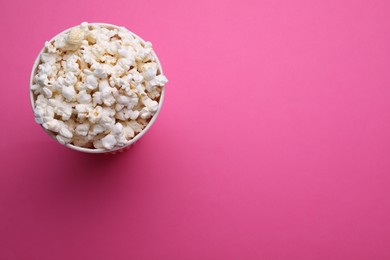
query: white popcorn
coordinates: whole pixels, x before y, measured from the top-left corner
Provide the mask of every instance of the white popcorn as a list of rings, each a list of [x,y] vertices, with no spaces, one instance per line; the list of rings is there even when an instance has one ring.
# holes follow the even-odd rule
[[[88,75],[86,78],[86,86],[89,90],[93,90],[97,88],[98,86],[98,79],[93,75]]]
[[[115,102],[115,100],[113,96],[112,97],[113,90],[112,86],[111,88],[107,80],[101,80],[99,84],[99,91],[101,94],[101,98],[103,102],[106,106],[110,106],[114,104]]]
[[[95,92],[93,95],[93,105],[97,105],[97,104],[101,105],[103,103],[101,93],[99,92]]]
[[[41,89],[43,90],[42,91],[45,96],[45,97],[49,98],[52,97],[52,93],[53,94],[51,90],[49,88],[45,87]]]
[[[113,148],[117,143],[117,142],[114,136],[110,134],[109,134],[106,136],[102,139],[101,138],[102,145],[104,148],[109,150]]]
[[[142,74],[143,78],[147,81],[149,81],[156,77],[157,72],[158,68],[157,63],[153,62],[148,62],[150,63],[145,63],[142,67]]]
[[[118,64],[114,65],[112,68],[111,75],[114,75],[112,76],[119,78],[117,77],[121,77],[124,73],[125,75],[126,71],[123,67]]]
[[[115,106],[115,109],[117,112],[121,110],[125,107],[125,105],[117,103]]]
[[[41,87],[39,84],[34,84],[31,86],[31,90],[35,93],[33,94],[39,94],[41,93],[36,91],[40,91]]]
[[[107,106],[112,106],[115,102],[115,98],[111,95],[109,96],[105,98],[104,97],[103,103]]]
[[[134,110],[129,110],[129,117],[132,121],[133,120],[137,119],[140,113],[141,112],[136,110],[132,111]]]
[[[126,105],[130,103],[131,102],[131,98],[129,96],[121,95],[117,98],[117,102],[122,105]]]
[[[100,125],[104,127],[104,129],[111,129],[115,123],[115,118],[112,117],[108,115],[103,115],[99,122]]]
[[[40,58],[41,62],[49,64],[55,64],[60,58],[60,56],[56,53],[42,53],[40,56]]]
[[[150,81],[150,84],[153,86],[163,86],[168,82],[167,78],[163,75],[159,75],[154,78],[154,79]]]
[[[75,129],[77,126],[77,125],[74,119],[70,119],[65,121],[64,122],[68,128],[70,132],[71,131],[73,134],[75,130]]]
[[[51,76],[53,76],[54,71],[53,70],[52,64],[48,63],[44,63],[38,66],[38,74],[45,75],[48,77]]]
[[[114,135],[117,142],[117,146],[125,146],[128,141],[124,132],[124,128],[123,128],[122,124],[118,123],[113,127],[113,130],[111,132],[112,135]]]
[[[59,133],[59,134],[63,136],[64,137],[71,139],[73,136],[72,132],[68,129],[66,125],[64,125],[60,128]]]
[[[107,53],[111,55],[116,55],[118,52],[118,48],[120,48],[120,41],[112,41],[114,42],[109,42],[108,45],[107,49]]]
[[[70,72],[66,72],[64,82],[66,86],[74,86],[76,84],[77,80],[76,75],[75,77],[74,73]]]
[[[129,95],[129,100],[128,100],[129,102],[125,105],[130,109],[131,109],[137,105],[139,101],[138,95],[137,94],[133,92],[126,93]]]
[[[125,121],[130,117],[126,117],[126,112],[125,110],[121,110],[119,111],[115,114],[115,118],[119,120]]]
[[[48,75],[44,74],[37,74],[35,77],[35,79],[36,83],[42,86],[48,86],[49,84],[49,82]]]
[[[102,117],[103,113],[103,108],[101,106],[97,106],[89,113],[89,117],[88,118],[91,123],[98,123]]]
[[[85,32],[87,32],[89,30],[88,26],[89,26],[87,22],[82,22],[80,25],[80,29],[84,31]]]
[[[99,91],[102,92],[102,96],[105,97],[106,95],[110,95],[111,91],[110,88],[111,90],[111,88],[107,80],[100,80],[99,85]]]
[[[128,142],[127,138],[125,134],[123,134],[121,135],[117,137],[116,136],[117,146],[125,146]]]
[[[140,45],[136,46],[136,59],[142,61],[146,61],[150,59],[151,54],[152,50],[151,48],[151,44],[146,42],[144,47],[143,47]]]
[[[130,70],[129,72],[132,76],[132,80],[133,80],[135,84],[137,84],[141,83],[144,79],[143,76],[135,69]]]
[[[159,106],[158,102],[151,99],[147,96],[144,96],[141,100],[144,105],[145,105],[148,110],[149,111],[153,112],[153,113],[157,111],[158,110],[158,106]]]
[[[76,90],[75,92],[74,86],[66,86],[62,87],[62,94],[64,98],[68,101],[73,101],[76,95]]]
[[[77,95],[77,101],[81,104],[86,104],[91,103],[92,98],[90,94],[89,94],[84,90],[80,91]]]
[[[45,42],[45,50],[40,56],[40,63],[37,67],[31,90],[35,97],[34,111],[35,121],[54,134],[59,143],[94,149],[103,149],[108,150],[126,145],[133,138],[144,129],[159,107],[158,99],[167,80],[161,73],[150,42],[144,42],[130,33],[125,28],[113,29],[98,25],[85,23],[73,28],[67,32],[56,37],[53,42]]]
[[[69,33],[66,41],[67,47],[67,49],[72,50],[76,50],[81,44],[84,39],[85,33],[84,35],[84,31],[77,27],[73,28],[72,28]]]
[[[57,95],[55,99],[51,99],[50,98],[49,103],[54,109],[55,114],[56,114],[62,117],[60,118],[65,121],[70,119],[71,115],[72,115],[73,109],[72,104],[65,102],[58,98],[58,96]]]
[[[134,53],[133,48],[126,46],[124,46],[119,49],[118,50],[118,54],[123,57],[126,58],[130,59],[135,61],[135,57]]]
[[[63,136],[59,134],[55,136],[57,137],[56,138],[58,142],[65,145],[66,144],[67,144],[71,142],[71,138],[68,138]]]
[[[145,93],[146,90],[144,85],[142,84],[137,84],[135,87],[135,89],[138,94],[142,94],[146,95],[146,91]]]
[[[45,43],[45,48],[47,49],[48,53],[56,53],[57,51],[56,47],[54,47],[54,45],[52,43],[48,42]]]
[[[90,126],[89,123],[81,123],[83,124],[79,124],[75,129],[75,133],[78,135],[83,136],[87,136]]]
[[[77,117],[80,119],[86,119],[89,115],[92,110],[92,106],[89,104],[77,104],[75,108],[75,109],[77,113]]]
[[[149,119],[151,116],[151,114],[149,110],[145,107],[140,111],[140,117],[143,119]]]
[[[91,134],[93,136],[97,135],[104,132],[105,128],[102,125],[98,124],[97,125],[93,125],[92,128],[92,130],[88,133]]]
[[[124,134],[127,139],[133,138],[135,135],[135,133],[133,129],[130,125],[125,125],[124,129],[123,130]]]
[[[128,126],[132,128],[136,133],[141,132],[143,128],[142,127],[137,121],[133,120],[132,120],[128,122]]]
[[[66,67],[65,65],[66,70],[73,72],[75,72],[79,70],[79,64],[77,62],[78,59],[80,58],[75,55],[72,55],[72,57],[66,60]]]
[[[114,136],[118,136],[122,134],[123,130],[123,126],[122,124],[118,122],[119,123],[116,123],[112,129],[112,133]]]
[[[94,140],[93,141],[93,146],[97,149],[103,149],[105,148],[102,143],[102,140],[98,139]]]
[[[80,92],[81,91],[88,91],[88,89],[87,89],[85,84],[82,82],[77,82],[75,85],[75,90]]]
[[[119,78],[117,79],[117,83],[116,85],[120,87],[122,89],[126,91],[130,91],[130,87],[132,80],[132,75],[130,74],[128,75],[121,77],[123,78]]]
[[[44,128],[51,131],[56,132],[56,133],[60,131],[61,127],[61,125],[59,121],[55,119],[52,120],[42,124]]]
[[[120,66],[126,71],[129,70],[133,63],[130,59],[126,58],[120,58],[117,63]]]

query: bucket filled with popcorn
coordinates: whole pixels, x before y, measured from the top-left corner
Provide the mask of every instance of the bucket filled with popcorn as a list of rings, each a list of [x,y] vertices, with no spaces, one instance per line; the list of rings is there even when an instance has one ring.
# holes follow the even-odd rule
[[[36,122],[41,125],[46,132],[60,143],[75,150],[90,153],[110,153],[128,148],[143,136],[154,122],[161,108],[164,96],[164,86],[167,82],[160,63],[150,43],[145,41],[125,28],[109,24],[84,22],[80,25],[66,30],[47,42],[37,58],[34,64],[30,80],[30,96]]]

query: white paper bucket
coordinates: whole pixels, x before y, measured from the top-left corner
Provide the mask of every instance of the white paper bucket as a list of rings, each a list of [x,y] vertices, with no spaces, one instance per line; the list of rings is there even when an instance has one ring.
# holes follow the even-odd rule
[[[77,151],[88,153],[93,153],[97,154],[103,153],[114,154],[112,153],[122,152],[129,149],[133,145],[147,132],[154,123],[161,109],[164,99],[165,87],[163,87],[161,94],[159,98],[159,106],[157,111],[150,120],[146,127],[126,144],[125,146],[117,147],[110,150],[102,149],[98,149],[86,148],[77,146],[70,144],[65,144],[67,147]],[[39,54],[34,63],[31,74],[30,79],[30,96],[31,104],[34,111],[35,105],[35,100],[36,98],[31,89],[34,81],[34,77],[37,71],[38,67],[40,63],[40,57],[46,48],[42,48]],[[110,29],[115,29],[124,28],[119,26],[114,25],[105,23],[89,23],[89,25],[96,25]],[[158,73],[163,74],[162,66],[153,50],[153,55],[155,56],[156,62],[158,65]],[[73,27],[67,29],[53,37],[49,42],[54,42],[55,39],[61,35],[70,31]],[[137,38],[143,43],[146,43],[142,38],[125,28],[130,34]],[[54,134],[46,129],[41,125],[45,132],[49,134],[51,137],[57,141]]]

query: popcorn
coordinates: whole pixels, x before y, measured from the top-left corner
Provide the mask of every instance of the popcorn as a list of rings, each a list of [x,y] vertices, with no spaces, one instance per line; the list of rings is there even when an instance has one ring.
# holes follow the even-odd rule
[[[61,119],[65,121],[70,119],[71,115],[72,117],[72,112],[73,110],[72,105],[66,103],[62,103],[62,104],[55,108],[55,113],[60,116],[61,116]]]
[[[123,130],[124,136],[128,139],[130,139],[134,137],[135,135],[135,133],[133,129],[130,125],[125,125],[125,126]]]
[[[45,87],[43,87],[42,89],[43,95],[44,93],[45,97],[49,98],[52,97],[52,93],[53,94],[51,90],[49,88]]]
[[[104,132],[105,128],[101,125],[97,124],[99,125],[93,125],[92,130],[88,133],[91,134],[93,136],[97,135]]]
[[[117,143],[116,139],[115,138],[112,134],[109,134],[106,136],[102,139],[101,138],[102,146],[105,148],[109,150],[113,148]]]
[[[55,53],[56,54],[50,53],[42,53],[40,56],[40,58],[41,62],[49,64],[55,64],[60,58],[60,56],[59,55]]]
[[[38,66],[38,74],[45,75],[48,77],[51,76],[53,76],[53,71],[54,73],[52,66],[53,65],[49,63],[45,63]]]
[[[38,85],[44,86],[48,86],[49,82],[48,77],[48,75],[44,74],[38,74],[35,76],[35,80]]]
[[[66,144],[67,144],[71,142],[71,138],[68,138],[63,136],[59,134],[55,136],[57,137],[56,138],[58,142],[65,145]]]
[[[128,96],[124,95],[121,95],[117,98],[117,102],[122,105],[125,105],[130,103],[131,102],[131,98]]]
[[[141,100],[144,105],[145,105],[148,110],[152,112],[156,112],[158,109],[158,102],[151,99],[147,96],[143,96]]]
[[[79,92],[77,95],[77,101],[81,104],[87,104],[91,103],[92,98],[90,94],[89,94],[84,90],[80,91]]]
[[[84,39],[85,33],[84,35],[84,31],[79,28],[76,27],[71,29],[66,40],[67,49],[70,50],[76,50],[81,44]]]
[[[35,105],[34,109],[35,121],[40,124],[48,131],[54,134],[58,142],[93,149],[100,149],[109,150],[126,145],[133,138],[143,130],[151,119],[158,111],[162,88],[167,82],[166,76],[162,75],[150,42],[144,42],[130,33],[125,28],[113,29],[84,22],[80,26],[73,28],[66,33],[59,35],[54,41],[45,43],[45,50],[40,56],[40,63],[37,68],[31,90],[35,97]]]
[[[144,107],[140,112],[140,117],[143,119],[148,119],[152,116],[151,115],[150,111],[146,108]]]
[[[67,126],[69,130],[73,133],[74,133],[75,129],[77,126],[77,125],[74,119],[70,119],[63,122],[67,125]]]
[[[61,126],[58,120],[54,119],[52,120],[47,122],[43,124],[43,127],[46,129],[57,133],[58,132],[60,131],[61,127]]]
[[[140,113],[139,111],[135,110],[136,111],[130,110],[129,111],[129,117],[132,121],[133,120],[137,119]]]
[[[84,32],[88,32],[89,28],[87,27],[89,26],[87,22],[82,22],[80,25],[80,29],[84,31]]]
[[[159,75],[154,78],[154,79],[150,81],[150,83],[153,87],[158,86],[165,86],[165,85],[168,81],[166,77],[163,75]]]
[[[65,67],[67,71],[75,72],[79,70],[79,64],[77,62],[78,59],[80,58],[75,55],[72,55],[72,57],[66,60],[66,65]]]
[[[98,123],[100,120],[103,114],[103,108],[101,106],[97,106],[89,113],[89,117],[88,118],[91,123]]]
[[[128,122],[128,126],[132,128],[134,131],[134,132],[138,133],[142,131],[143,127],[136,121],[134,120],[132,120]]]
[[[93,141],[93,146],[97,149],[105,149],[105,148],[102,143],[102,140],[98,139],[94,140]]]
[[[97,104],[101,105],[103,103],[101,93],[99,92],[95,92],[93,95],[93,105],[97,105]]]
[[[98,81],[97,77],[96,77],[93,75],[88,75],[85,80],[86,82],[86,87],[90,90],[95,90],[98,86]]]
[[[101,98],[103,102],[106,106],[110,106],[114,104],[115,102],[115,100],[112,94],[114,90],[109,84],[107,80],[101,80],[99,84],[99,90],[101,94]]]
[[[45,48],[46,48],[48,53],[56,53],[57,51],[56,47],[51,43],[50,42],[46,42],[45,44]]]
[[[146,61],[150,59],[150,56],[152,51],[151,47],[151,43],[146,42],[145,45],[146,46],[138,45],[135,47],[136,51],[136,59],[140,61]]]
[[[73,86],[66,86],[62,87],[62,94],[65,99],[69,102],[69,101],[73,101],[76,95],[76,92]]]
[[[86,83],[81,82],[77,82],[75,85],[75,90],[79,92],[82,91],[86,91],[88,90],[85,84]]]
[[[139,72],[135,69],[133,69],[129,71],[132,76],[132,80],[133,80],[135,84],[138,84],[142,82],[144,78],[143,77],[140,72]]]
[[[77,104],[75,108],[75,110],[77,114],[77,118],[82,119],[86,119],[89,115],[92,110],[92,108],[91,104]]]
[[[103,65],[98,63],[94,63],[96,64],[93,64],[91,68],[94,69],[94,75],[98,78],[103,79],[107,78],[107,73],[104,69]]]
[[[74,86],[76,84],[77,80],[76,76],[71,72],[67,72],[65,75],[64,84],[67,86]]]
[[[117,136],[121,135],[123,131],[123,127],[121,123],[117,122],[119,123],[116,123],[114,127],[112,129],[112,134],[116,136]]]
[[[75,133],[80,136],[87,136],[90,126],[89,123],[84,123],[77,125],[77,126],[75,130]]]
[[[69,139],[73,137],[73,135],[71,131],[65,126],[67,125],[63,126],[62,126],[59,131],[59,134],[63,136],[64,137],[69,138]]]
[[[145,80],[145,81],[149,81],[155,78],[157,73],[158,68],[157,63],[153,62],[149,62],[151,63],[145,63],[142,67],[142,75]]]

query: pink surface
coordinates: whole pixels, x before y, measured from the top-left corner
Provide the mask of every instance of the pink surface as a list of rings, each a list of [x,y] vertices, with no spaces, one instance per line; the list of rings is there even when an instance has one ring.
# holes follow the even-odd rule
[[[1,54],[1,111],[0,236],[0,259],[57,259],[137,259],[223,260],[244,259],[344,259],[390,259],[390,48],[390,1],[342,1],[338,0],[296,1],[209,1],[29,1],[13,0],[0,2]],[[156,123],[140,142],[128,152],[113,157],[77,153],[54,142],[34,123],[28,95],[28,83],[31,66],[44,41],[61,31],[83,21],[106,22],[125,26],[147,40],[152,41],[169,80],[164,107]]]

